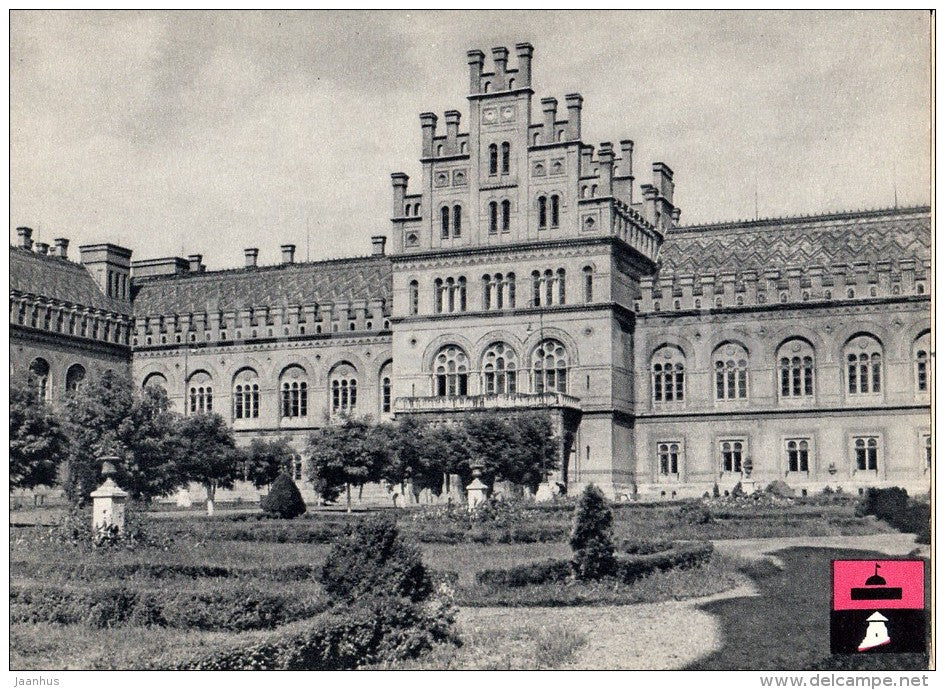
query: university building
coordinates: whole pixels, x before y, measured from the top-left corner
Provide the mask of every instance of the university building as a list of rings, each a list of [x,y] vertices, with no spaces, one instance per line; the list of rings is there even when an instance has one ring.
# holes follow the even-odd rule
[[[130,250],[109,244],[80,247],[80,263],[71,262],[64,238],[52,249],[21,228],[11,255],[11,349],[13,370],[32,371],[47,398],[56,403],[93,370],[128,366],[138,384],[163,386],[178,410],[220,412],[243,443],[256,436],[286,435],[299,450],[299,479],[307,434],[345,412],[383,420],[412,414],[439,421],[466,412],[548,410],[557,424],[563,468],[558,479],[572,488],[592,481],[613,496],[639,498],[700,495],[717,483],[723,491],[746,479],[764,485],[778,478],[803,490],[891,485],[927,492],[931,468],[930,208],[903,208],[692,226],[681,225],[670,167],[661,161],[634,168],[632,140],[593,145],[582,140],[582,97],[577,93],[533,103],[531,44],[520,43],[511,67],[507,48],[493,48],[489,67],[482,51],[468,52],[468,112],[421,113],[421,179],[393,173],[390,237],[373,236],[368,257],[298,263],[293,245],[282,245],[280,262],[261,266],[258,247],[244,249],[243,267],[207,272],[199,255],[132,262]]]

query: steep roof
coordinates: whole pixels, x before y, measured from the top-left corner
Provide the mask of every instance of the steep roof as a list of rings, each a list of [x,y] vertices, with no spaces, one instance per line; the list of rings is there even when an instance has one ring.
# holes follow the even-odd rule
[[[852,212],[835,214],[681,227],[669,232],[661,249],[660,262],[662,271],[701,274],[727,271],[738,272],[748,269],[823,266],[838,263],[872,262],[905,259],[928,260],[931,256],[931,232],[930,209],[926,207]]]
[[[10,288],[24,293],[37,295],[58,301],[117,313],[130,314],[130,304],[107,297],[84,266],[55,256],[43,255],[26,249],[10,246]]]
[[[226,311],[259,306],[274,306],[377,299],[384,299],[389,306],[392,293],[392,275],[390,258],[378,256],[217,271],[147,278],[135,283],[138,287],[134,299],[134,312],[140,316],[179,313],[200,313],[208,311]]]

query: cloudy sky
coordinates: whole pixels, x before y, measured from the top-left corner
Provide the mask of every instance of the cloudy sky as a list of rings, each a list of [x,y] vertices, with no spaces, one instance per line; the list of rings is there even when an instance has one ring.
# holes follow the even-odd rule
[[[45,242],[64,235],[77,244],[109,240],[133,248],[137,259],[202,252],[211,269],[242,264],[242,247],[260,246],[260,263],[277,263],[280,243],[295,242],[304,258],[308,233],[311,259],[369,253],[369,235],[389,232],[390,172],[401,170],[419,179],[420,111],[466,110],[466,50],[530,41],[534,46],[535,117],[540,97],[578,91],[584,95],[584,140],[591,143],[634,138],[638,171],[660,159],[676,172],[676,201],[685,224],[754,217],[756,188],[760,216],[784,215],[893,205],[894,188],[901,205],[929,202],[929,21],[927,13],[497,13],[401,12],[331,13],[13,12],[10,17],[11,225],[33,225]]]

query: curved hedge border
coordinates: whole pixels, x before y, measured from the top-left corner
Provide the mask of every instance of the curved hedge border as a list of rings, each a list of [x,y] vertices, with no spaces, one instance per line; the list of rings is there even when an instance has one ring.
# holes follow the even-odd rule
[[[102,629],[121,625],[156,626],[185,629],[242,631],[273,628],[281,624],[310,617],[328,608],[327,600],[320,596],[301,596],[294,592],[279,592],[245,585],[203,591],[172,589],[143,589],[135,586],[117,585],[70,587],[47,583],[37,583],[29,586],[15,585],[10,588],[10,623],[84,624]]]
[[[711,557],[714,548],[711,542],[673,542],[668,549],[655,552],[640,551],[642,542],[629,542],[624,544],[632,549],[631,555],[618,554],[615,578],[627,583],[657,571],[678,568],[682,569],[699,567],[707,563]],[[520,587],[567,581],[574,576],[571,560],[551,559],[502,569],[491,569],[478,572],[475,579],[478,584],[491,587]],[[655,544],[652,548],[659,548],[663,544]]]

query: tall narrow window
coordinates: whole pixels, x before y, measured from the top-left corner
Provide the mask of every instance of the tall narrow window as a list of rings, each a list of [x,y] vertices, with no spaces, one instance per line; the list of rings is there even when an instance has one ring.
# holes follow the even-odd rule
[[[412,280],[409,285],[409,313],[412,315],[417,315],[419,308],[419,284],[417,280]]]
[[[565,268],[559,268],[556,273],[557,293],[558,304],[562,305],[566,303],[566,293]]]
[[[873,436],[867,437],[856,437],[853,439],[854,447],[855,468],[860,471],[876,471],[878,468],[878,438]]]
[[[347,362],[341,362],[331,372],[329,378],[329,386],[331,393],[331,413],[336,414],[351,414],[357,409],[357,395],[358,389],[357,372],[353,366]]]
[[[48,402],[51,398],[50,377],[50,367],[48,362],[42,358],[37,358],[30,363],[29,372],[30,384],[33,388],[38,399],[44,402]]]
[[[742,464],[744,448],[744,441],[740,440],[724,440],[720,442],[721,458],[721,468],[723,472],[738,473],[742,472]]]
[[[654,352],[652,359],[652,379],[653,401],[658,403],[663,402],[676,402],[684,400],[685,388],[685,358],[681,350],[673,346],[666,345]]]
[[[584,303],[590,303],[593,301],[593,269],[589,266],[583,267],[584,287]]]
[[[495,307],[498,309],[504,309],[504,304],[505,282],[501,273],[497,273],[493,278],[493,284],[495,287]]]
[[[503,200],[501,204],[502,220],[502,232],[510,232],[510,225],[511,205],[509,200]]]
[[[467,292],[466,288],[467,282],[465,277],[459,277],[457,281],[457,303],[458,311],[462,312],[466,312],[467,296]]]
[[[461,237],[462,217],[462,211],[460,205],[454,205],[453,210],[453,237]]]
[[[550,215],[551,217],[550,224],[552,228],[557,228],[559,225],[559,211],[560,201],[559,196],[555,194],[550,196]]]
[[[498,148],[496,144],[489,144],[489,175],[496,175],[498,172]]]
[[[915,340],[913,346],[915,385],[917,391],[922,393],[929,392],[929,353],[931,349],[930,333],[924,333]]]
[[[508,308],[515,308],[516,294],[516,277],[514,273],[507,273],[506,278],[507,290],[508,294],[507,305]]]
[[[715,386],[716,400],[734,400],[747,398],[748,379],[748,352],[738,344],[729,343],[722,346],[713,353],[715,376]]]
[[[553,304],[555,291],[555,284],[554,273],[551,269],[547,269],[544,273],[544,304],[549,306]]]
[[[442,278],[437,278],[434,282],[434,309],[435,313],[442,313],[444,305],[444,287]]]
[[[257,373],[251,369],[244,369],[236,375],[234,380],[233,399],[233,419],[242,419],[259,418],[259,407],[260,391]]]
[[[810,443],[809,439],[788,439],[786,443],[788,472],[809,472],[809,461]]]
[[[882,390],[882,352],[880,343],[873,336],[861,335],[850,340],[845,347],[847,382],[847,390],[850,395],[879,394]]]
[[[391,409],[391,380],[389,376],[385,376],[382,380],[382,413],[390,413]]]
[[[783,344],[778,351],[780,394],[782,398],[810,397],[814,395],[814,366],[813,349],[808,342],[798,339],[792,339]]]
[[[539,228],[543,229],[547,227],[547,198],[544,196],[539,196],[537,201],[538,205],[538,212]]]
[[[510,171],[510,146],[509,142],[503,142],[501,146],[502,156],[502,174],[508,174]]]
[[[448,239],[449,237],[450,212],[449,207],[445,206],[441,208],[441,239]]]
[[[444,291],[446,295],[446,304],[443,311],[450,313],[454,312],[456,300],[456,286],[455,281],[452,277],[446,278]]]
[[[492,286],[492,279],[491,275],[487,274],[482,277],[482,291],[483,299],[482,306],[483,310],[488,310],[492,309],[492,295],[493,291]]]
[[[542,277],[538,270],[532,272],[532,302],[533,306],[541,306]]]
[[[489,233],[494,235],[498,233],[498,206],[497,202],[493,201],[489,203]]]

